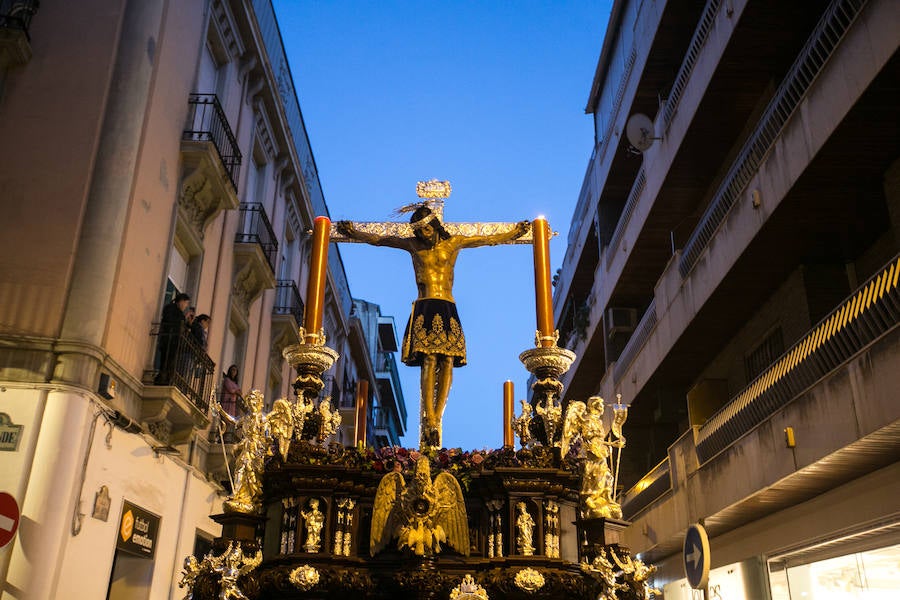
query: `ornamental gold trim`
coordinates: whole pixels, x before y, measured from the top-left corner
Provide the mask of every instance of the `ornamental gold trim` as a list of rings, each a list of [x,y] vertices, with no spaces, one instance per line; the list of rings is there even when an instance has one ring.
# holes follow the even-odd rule
[[[521,570],[515,575],[514,582],[519,589],[530,594],[534,593],[541,589],[545,584],[545,580],[542,574],[534,569],[529,567]]]

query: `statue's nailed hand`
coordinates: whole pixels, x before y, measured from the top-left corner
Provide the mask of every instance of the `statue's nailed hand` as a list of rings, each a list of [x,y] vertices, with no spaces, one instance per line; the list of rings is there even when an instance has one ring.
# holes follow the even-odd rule
[[[339,233],[344,236],[351,237],[355,233],[355,229],[352,222],[343,220],[336,223],[336,228]]]
[[[517,223],[515,227],[516,237],[517,238],[527,234],[531,227],[531,223],[526,220]]]

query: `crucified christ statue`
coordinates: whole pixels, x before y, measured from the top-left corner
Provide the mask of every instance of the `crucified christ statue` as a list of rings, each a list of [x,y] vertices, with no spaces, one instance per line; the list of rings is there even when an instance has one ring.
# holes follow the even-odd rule
[[[465,338],[452,294],[455,264],[459,251],[465,248],[527,241],[530,225],[528,220],[513,224],[473,224],[445,228],[438,212],[424,202],[411,215],[409,226],[389,228],[382,224],[356,223],[345,221],[336,223],[337,236],[333,236],[334,241],[356,241],[406,250],[411,255],[418,293],[403,339],[401,360],[408,365],[421,367],[420,447],[440,448],[442,441],[441,421],[452,382],[452,369],[466,364]],[[461,233],[463,229],[488,230],[492,233]],[[366,229],[386,231],[388,233],[374,233]]]

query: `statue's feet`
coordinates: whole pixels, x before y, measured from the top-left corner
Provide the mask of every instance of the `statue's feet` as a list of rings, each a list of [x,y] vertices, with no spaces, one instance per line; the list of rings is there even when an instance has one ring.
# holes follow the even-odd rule
[[[422,435],[420,440],[422,448],[432,448],[441,449],[441,431],[437,428],[428,428],[423,430]]]

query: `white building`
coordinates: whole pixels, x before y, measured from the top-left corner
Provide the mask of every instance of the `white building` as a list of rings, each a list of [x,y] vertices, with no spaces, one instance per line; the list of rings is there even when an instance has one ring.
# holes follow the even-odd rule
[[[270,0],[100,1],[44,0],[31,19],[20,16],[39,2],[0,2],[0,191],[4,215],[0,247],[0,487],[17,499],[22,515],[14,541],[0,550],[0,599],[181,598],[177,585],[183,558],[204,548],[222,529],[208,516],[221,511],[224,451],[210,431],[209,398],[229,364],[238,365],[241,390],[261,389],[269,402],[290,394],[294,374],[280,350],[297,341],[303,309],[309,229],[314,216],[328,213]],[[351,298],[338,250],[331,248],[325,314],[328,343],[343,356],[330,373],[333,402],[354,391],[356,380],[377,380],[363,337],[351,335]],[[175,366],[161,380],[156,331],[163,307],[176,291],[189,293],[196,312],[212,316],[206,352],[176,334]]]

